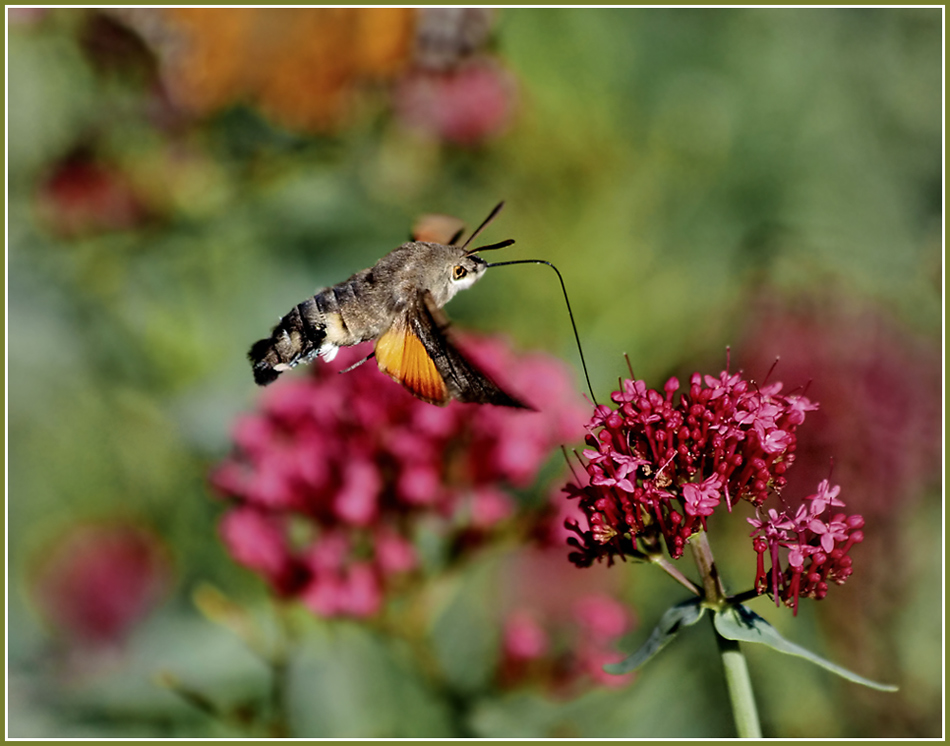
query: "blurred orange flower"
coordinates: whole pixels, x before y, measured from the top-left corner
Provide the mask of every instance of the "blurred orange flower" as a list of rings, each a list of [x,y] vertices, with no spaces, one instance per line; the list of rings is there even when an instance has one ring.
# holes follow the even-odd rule
[[[490,27],[490,11],[481,10],[388,8],[135,8],[108,11],[137,31],[156,52],[165,87],[180,106],[202,116],[240,101],[259,107],[270,119],[294,130],[329,131],[341,125],[353,108],[356,94],[375,83],[391,81],[416,61],[423,65],[451,66],[451,60],[468,54],[482,45]]]

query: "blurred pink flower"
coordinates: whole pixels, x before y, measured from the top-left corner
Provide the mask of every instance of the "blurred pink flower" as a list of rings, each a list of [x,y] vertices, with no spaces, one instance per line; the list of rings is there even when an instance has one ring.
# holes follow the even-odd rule
[[[503,133],[513,117],[517,90],[514,78],[498,61],[488,57],[475,57],[457,68],[449,71],[436,71],[418,68],[408,73],[397,83],[394,93],[394,107],[397,118],[407,127],[443,141],[458,145],[476,145]]]
[[[237,562],[263,575],[277,589],[288,590],[296,588],[299,582],[300,572],[286,552],[283,524],[268,513],[252,506],[240,506],[224,516],[220,525],[221,536]]]
[[[489,485],[478,489],[473,492],[471,502],[471,523],[475,528],[487,529],[508,518],[514,513],[514,506],[508,494],[497,488]]]
[[[899,623],[898,615],[915,591],[914,562],[894,562],[894,556],[911,557],[916,550],[916,534],[894,529],[919,507],[921,498],[940,499],[942,369],[939,339],[919,333],[872,304],[849,301],[847,294],[824,287],[813,296],[796,298],[794,304],[773,293],[760,299],[747,315],[749,322],[737,355],[746,369],[762,371],[774,365],[783,377],[808,382],[808,395],[822,401],[821,409],[809,415],[809,436],[798,443],[795,469],[788,471],[786,496],[818,495],[813,502],[825,501],[827,520],[833,520],[843,494],[863,518],[861,559],[862,585],[841,588],[842,601],[822,611],[830,630],[838,630],[836,643],[857,653],[879,643],[880,629]],[[794,498],[787,506],[792,516],[801,506]],[[815,483],[828,483],[827,493],[815,492]],[[829,531],[811,537],[827,544]],[[832,494],[831,485],[840,485],[840,494]],[[801,562],[810,562],[813,556],[801,554]]]
[[[551,509],[536,532],[534,541],[509,554],[498,571],[504,582],[500,583],[496,602],[503,628],[503,642],[498,672],[499,683],[507,688],[534,685],[557,697],[577,696],[592,685],[623,686],[632,679],[632,675],[618,676],[604,673],[603,664],[621,661],[626,655],[617,648],[620,638],[635,628],[636,620],[632,611],[617,599],[625,578],[601,565],[581,573],[565,559],[564,518],[580,519],[581,513],[577,502],[564,500],[561,493],[553,493],[549,504]]]
[[[171,565],[166,549],[154,534],[138,526],[120,523],[104,523],[73,526],[51,546],[40,562],[33,577],[32,594],[38,607],[49,623],[75,645],[98,648],[120,645],[135,627],[154,609],[168,590],[172,579]]]
[[[633,615],[619,602],[607,594],[593,592],[577,596],[572,603],[573,614],[557,613],[545,615],[535,608],[521,605],[508,614],[504,622],[502,657],[499,667],[499,683],[508,688],[530,684],[540,686],[550,694],[563,697],[577,696],[593,683],[613,687],[624,686],[632,680],[634,674],[620,675],[608,674],[602,669],[605,664],[618,662],[627,656],[615,646],[622,636],[633,629]],[[577,573],[561,556],[559,566],[568,572]]]
[[[822,302],[790,310],[767,300],[749,318],[754,319],[740,348],[742,365],[751,370],[766,370],[778,360],[782,377],[808,382],[809,395],[822,402],[807,441],[798,445],[795,471],[788,479],[797,494],[807,494],[813,485],[831,474],[868,520],[891,521],[893,506],[914,501],[926,486],[939,484],[941,369],[939,345],[918,336],[871,308],[849,309],[841,303]]]
[[[579,600],[574,607],[574,615],[581,627],[591,640],[598,641],[610,640],[623,634],[627,631],[630,624],[630,616],[626,609],[611,597],[604,595],[591,595]]]
[[[528,660],[540,658],[546,653],[549,647],[549,637],[540,623],[530,614],[523,610],[517,610],[510,615],[504,624],[503,647],[505,656],[515,660]]]
[[[395,576],[414,570],[418,562],[412,541],[420,518],[440,527],[448,541],[470,549],[486,539],[494,529],[519,512],[510,488],[530,486],[555,446],[580,437],[586,410],[565,365],[542,354],[517,355],[497,339],[470,338],[461,342],[468,356],[539,409],[535,412],[498,407],[452,403],[444,409],[420,402],[368,364],[343,374],[337,372],[366,353],[361,349],[345,349],[332,364],[315,363],[306,376],[289,377],[265,391],[259,411],[237,418],[234,428],[235,452],[212,472],[211,483],[218,494],[234,502],[221,524],[221,536],[234,559],[264,577],[279,595],[299,598],[320,616],[368,616],[378,611]]]
[[[378,563],[383,576],[387,576],[410,571],[416,567],[418,561],[415,549],[411,542],[397,533],[393,530],[382,527],[375,535],[374,542]]]

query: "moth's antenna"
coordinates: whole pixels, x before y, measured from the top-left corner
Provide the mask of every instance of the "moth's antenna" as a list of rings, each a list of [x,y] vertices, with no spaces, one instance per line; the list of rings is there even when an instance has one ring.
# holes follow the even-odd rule
[[[495,267],[518,264],[543,264],[552,268],[557,275],[561,285],[579,353],[592,402],[597,406],[597,401],[591,384],[579,336],[569,301],[565,284],[560,272],[552,263],[545,260],[529,259],[523,260],[514,260],[487,264],[487,267]]]
[[[500,202],[491,212],[488,216],[466,241],[460,248],[464,250],[484,228],[486,228],[497,215],[504,205],[504,202]],[[471,252],[466,253],[473,253],[478,250],[474,250]]]
[[[508,239],[495,243],[479,247],[466,252],[466,255],[471,255],[479,252],[500,249],[509,246],[515,243],[515,239]]]

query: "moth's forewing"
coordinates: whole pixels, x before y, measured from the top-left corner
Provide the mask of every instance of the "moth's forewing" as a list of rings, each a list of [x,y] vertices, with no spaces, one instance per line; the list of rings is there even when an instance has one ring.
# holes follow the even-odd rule
[[[424,346],[445,383],[451,397],[463,402],[478,403],[529,409],[533,408],[506,392],[487,375],[464,356],[450,341],[447,334],[448,321],[441,310],[435,307],[430,293],[420,293],[418,300],[407,311],[409,326]]]

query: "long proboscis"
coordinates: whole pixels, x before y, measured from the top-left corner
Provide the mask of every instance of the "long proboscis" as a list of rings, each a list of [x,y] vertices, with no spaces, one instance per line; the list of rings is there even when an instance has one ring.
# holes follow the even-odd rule
[[[535,259],[523,259],[492,263],[486,264],[489,268],[509,265],[524,264],[543,264],[552,268],[556,273],[560,283],[570,319],[585,377],[593,403],[597,406],[597,401],[591,384],[581,343],[563,278],[558,269],[550,261]]]

